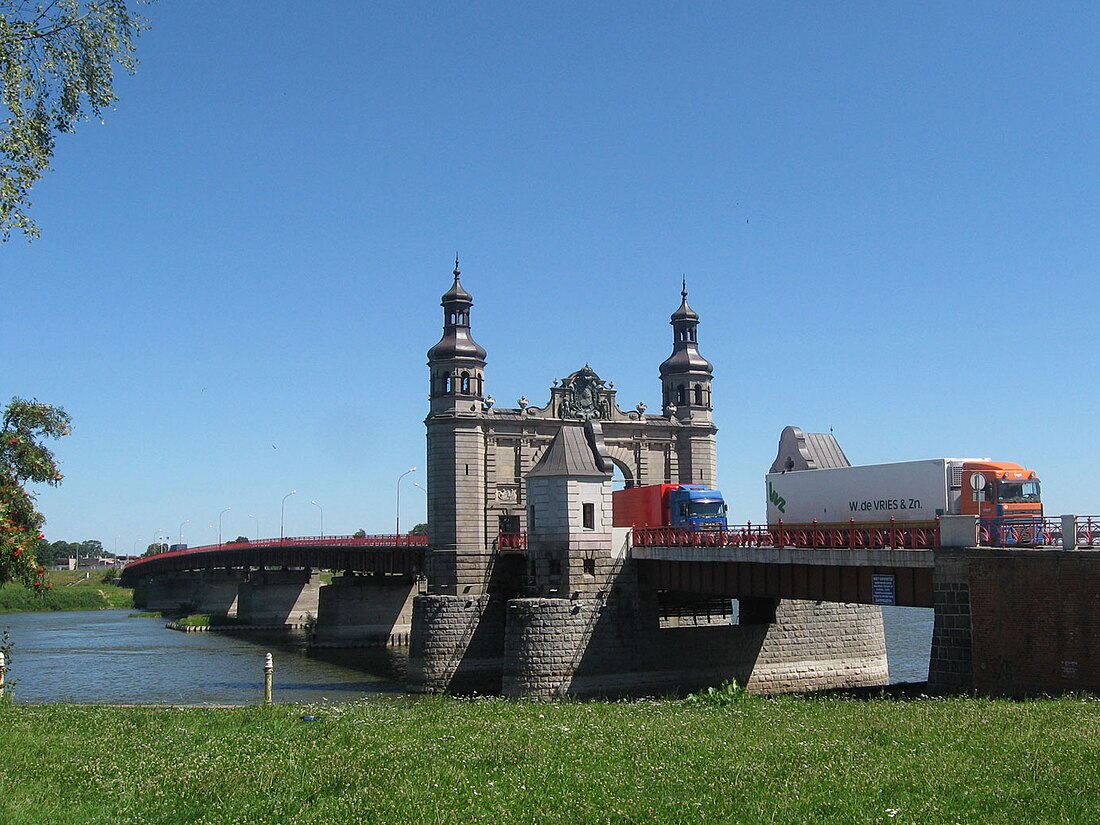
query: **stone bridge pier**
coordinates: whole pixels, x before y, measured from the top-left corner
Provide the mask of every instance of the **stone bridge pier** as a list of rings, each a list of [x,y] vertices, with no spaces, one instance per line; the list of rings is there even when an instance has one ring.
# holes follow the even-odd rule
[[[246,581],[242,582],[239,589],[237,616],[240,624],[258,626],[303,624],[316,618],[318,613],[320,584],[317,573],[310,569],[254,570],[250,572]]]
[[[363,574],[344,574],[333,578],[332,584],[320,587],[313,643],[319,646],[344,647],[400,645],[408,644],[413,612],[413,599],[417,591],[416,578],[409,575]]]
[[[173,614],[199,613],[220,616],[235,617],[237,613],[239,588],[246,577],[246,572],[238,569],[213,569],[207,570],[184,571],[147,577],[136,585],[134,598],[135,606],[147,610]]]

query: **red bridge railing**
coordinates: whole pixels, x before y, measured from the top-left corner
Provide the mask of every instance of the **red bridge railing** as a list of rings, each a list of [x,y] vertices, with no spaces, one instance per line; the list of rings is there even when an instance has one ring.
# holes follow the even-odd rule
[[[323,556],[324,565],[336,567],[342,556],[362,555],[366,553],[405,550],[425,549],[429,543],[429,537],[424,535],[372,535],[368,536],[323,536],[293,537],[233,542],[173,550],[142,557],[127,564],[123,571],[125,577],[165,569],[185,569],[190,559],[216,559],[218,565],[229,564],[239,557],[243,563],[255,565],[269,563],[274,565],[296,563],[306,559],[306,555],[317,556],[319,562]]]
[[[1076,545],[1079,547],[1087,547],[1100,546],[1100,516],[1076,516]]]
[[[497,540],[497,547],[501,552],[518,551],[526,551],[528,547],[527,537],[527,533],[519,533],[499,532]]]
[[[853,521],[845,526],[811,524],[787,526],[781,523],[774,525],[732,525],[725,529],[697,530],[682,528],[635,528],[633,532],[634,546],[676,547],[777,548],[841,549],[931,549],[939,545],[939,519],[934,523],[899,525],[893,521],[880,524],[857,524]]]
[[[634,546],[703,547],[751,547],[845,549],[857,548],[878,549],[931,549],[940,546],[939,519],[934,523],[912,524],[895,522],[869,525],[852,522],[845,526],[812,524],[808,525],[733,525],[723,530],[695,530],[683,528],[634,528]],[[979,544],[983,546],[1018,547],[1046,546],[1063,546],[1062,520],[1058,517],[1021,521],[984,521],[979,524]],[[1076,547],[1100,547],[1100,516],[1076,516],[1075,521]]]

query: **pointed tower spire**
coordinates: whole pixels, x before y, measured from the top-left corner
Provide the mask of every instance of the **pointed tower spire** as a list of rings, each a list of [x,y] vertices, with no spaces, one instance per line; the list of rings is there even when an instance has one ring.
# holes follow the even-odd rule
[[[709,411],[711,407],[710,387],[713,371],[712,365],[698,352],[698,330],[699,316],[687,302],[686,274],[682,278],[682,304],[671,316],[670,322],[674,329],[673,353],[660,366],[664,412],[668,416],[674,407],[678,416],[689,415],[691,411]]]
[[[473,340],[470,330],[470,313],[474,297],[461,286],[459,262],[456,252],[453,286],[440,298],[443,309],[443,333],[439,342],[427,352],[428,363],[432,373],[431,395],[433,399],[451,397],[481,398],[483,394],[483,384],[486,350]]]

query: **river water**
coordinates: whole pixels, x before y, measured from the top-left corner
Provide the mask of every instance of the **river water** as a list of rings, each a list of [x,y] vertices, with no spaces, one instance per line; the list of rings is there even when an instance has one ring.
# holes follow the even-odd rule
[[[408,653],[400,649],[350,649],[307,651],[300,640],[235,636],[222,632],[185,633],[167,630],[163,619],[132,617],[127,609],[85,612],[39,612],[0,616],[0,631],[9,628],[13,650],[8,684],[15,703],[73,702],[77,703],[223,705],[257,704],[262,698],[264,653],[272,652],[274,660],[274,699],[278,703],[345,702],[371,694],[403,694],[402,680]],[[891,683],[926,681],[932,629],[931,609],[883,608]]]
[[[307,654],[303,642],[281,637],[234,636],[221,631],[185,633],[166,629],[164,619],[131,616],[127,609],[83,612],[34,612],[0,616],[0,629],[9,628],[13,652],[9,678],[15,680],[13,694],[15,703],[67,702],[124,704],[135,703],[174,704],[255,704],[262,698],[265,653],[273,653],[275,700],[281,703],[347,701],[369,694],[403,692],[402,682],[407,656],[399,649],[322,650]]]

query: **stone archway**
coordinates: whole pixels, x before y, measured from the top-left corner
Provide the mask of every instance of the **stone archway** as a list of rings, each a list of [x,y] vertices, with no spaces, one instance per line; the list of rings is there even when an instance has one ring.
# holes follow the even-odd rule
[[[636,486],[638,477],[634,454],[620,447],[610,445],[606,445],[608,455],[617,469],[622,472],[624,486],[628,488]]]
[[[519,407],[510,409],[487,405],[473,411],[469,421],[477,425],[471,440],[483,445],[484,512],[483,533],[489,540],[497,535],[501,524],[515,524],[525,530],[527,504],[525,477],[563,426],[578,425],[590,419],[600,422],[605,449],[628,485],[637,486],[664,483],[715,483],[715,428],[709,416],[698,414],[684,421],[670,414],[647,414],[644,403],[624,412],[617,404],[614,382],[605,382],[588,365],[562,379],[554,380],[546,406],[534,406],[525,398],[519,399]],[[457,454],[441,450],[440,455],[459,467]],[[468,467],[463,457],[461,466],[463,475]]]

